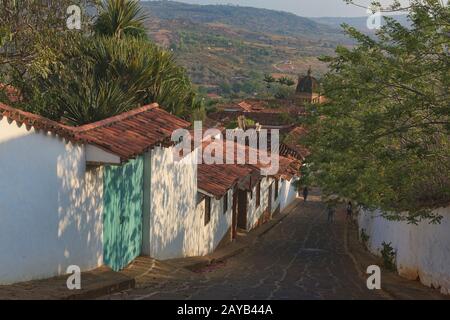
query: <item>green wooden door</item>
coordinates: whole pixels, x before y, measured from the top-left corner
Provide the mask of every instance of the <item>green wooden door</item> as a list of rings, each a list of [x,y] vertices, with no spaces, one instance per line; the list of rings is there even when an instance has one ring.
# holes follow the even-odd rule
[[[119,271],[125,267],[141,253],[142,235],[143,203],[143,158],[141,157],[120,166],[107,166],[104,171],[104,194],[103,230],[104,252],[104,263],[116,271]]]

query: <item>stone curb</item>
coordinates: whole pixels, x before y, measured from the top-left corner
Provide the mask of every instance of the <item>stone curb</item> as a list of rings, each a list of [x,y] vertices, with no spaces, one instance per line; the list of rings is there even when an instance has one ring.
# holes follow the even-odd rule
[[[119,282],[110,284],[105,286],[90,290],[88,290],[85,292],[72,294],[62,299],[63,300],[85,300],[94,299],[103,296],[135,288],[136,286],[136,282],[135,278],[132,278],[128,280],[123,280]]]

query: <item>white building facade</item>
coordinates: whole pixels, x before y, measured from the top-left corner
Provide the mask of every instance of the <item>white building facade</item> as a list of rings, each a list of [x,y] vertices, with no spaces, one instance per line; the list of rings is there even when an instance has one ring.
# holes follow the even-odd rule
[[[280,210],[282,211],[285,209],[297,199],[298,195],[298,190],[296,184],[298,180],[298,177],[293,177],[289,179],[287,178],[282,178],[281,180],[280,193]]]
[[[35,279],[40,279],[65,274],[68,266],[77,265],[83,270],[89,270],[103,265],[102,218],[103,189],[101,168],[88,169],[86,165],[86,147],[66,140],[56,135],[42,131],[38,132],[33,128],[27,129],[25,125],[20,126],[14,121],[9,121],[4,116],[0,122],[0,284],[7,284]]]

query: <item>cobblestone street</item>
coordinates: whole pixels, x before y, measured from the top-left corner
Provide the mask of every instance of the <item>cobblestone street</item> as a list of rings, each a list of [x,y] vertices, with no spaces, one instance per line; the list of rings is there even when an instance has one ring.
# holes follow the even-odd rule
[[[107,299],[376,299],[383,298],[380,292],[369,291],[366,287],[365,280],[360,276],[351,258],[347,253],[345,239],[345,217],[339,212],[333,225],[327,223],[324,204],[317,197],[306,204],[300,203],[292,213],[278,225],[262,237],[256,244],[237,256],[193,275],[163,281],[161,280],[144,288],[131,290],[105,297]]]

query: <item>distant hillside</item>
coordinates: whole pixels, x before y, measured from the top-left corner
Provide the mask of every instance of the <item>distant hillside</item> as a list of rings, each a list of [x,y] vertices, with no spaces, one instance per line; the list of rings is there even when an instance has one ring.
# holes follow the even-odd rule
[[[269,33],[281,35],[297,36],[320,37],[324,35],[335,35],[337,30],[333,27],[319,23],[307,18],[301,17],[291,13],[257,8],[226,5],[195,5],[170,1],[150,1],[142,3],[156,16],[161,19],[169,20],[180,19],[187,19],[197,23],[222,23],[232,26],[265,33]]]
[[[373,33],[374,31],[367,28],[367,23],[368,17],[366,16],[364,17],[329,17],[311,18],[314,22],[327,25],[333,28],[339,28],[344,23],[345,23],[367,33]],[[408,19],[406,15],[393,15],[389,17],[396,19],[403,25],[408,26],[409,24]]]
[[[339,44],[351,44],[338,28],[288,13],[255,8],[221,5],[193,5],[170,1],[152,1],[141,3],[148,11],[151,17],[147,23],[150,36],[160,45],[173,51],[179,62],[187,68],[194,82],[206,92],[212,92],[227,96],[231,94],[247,96],[267,91],[262,81],[264,73],[270,73],[276,76],[288,76],[294,79],[300,74],[305,73],[308,67],[312,66],[315,75],[320,77],[326,70],[326,66],[317,60],[317,56],[333,54],[335,47]]]

